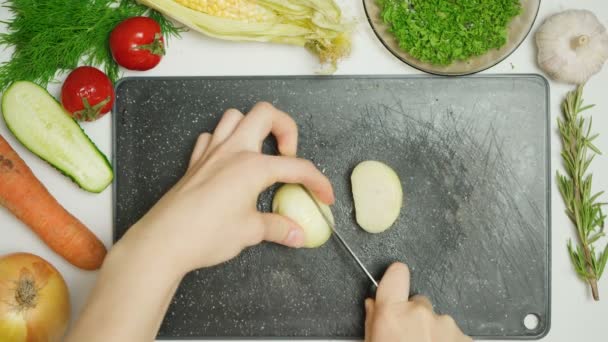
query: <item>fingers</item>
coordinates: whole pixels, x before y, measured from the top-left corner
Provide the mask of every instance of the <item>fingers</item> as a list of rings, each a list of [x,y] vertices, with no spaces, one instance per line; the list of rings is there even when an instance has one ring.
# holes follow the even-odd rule
[[[446,337],[449,337],[449,341],[462,342],[469,342],[473,340],[470,337],[463,334],[461,330],[455,321],[451,316],[445,315],[439,315],[437,318],[438,329],[436,329],[436,333],[437,332],[443,331],[443,334],[449,335],[451,336],[443,336],[442,340],[446,340]]]
[[[189,164],[189,168],[191,168],[195,163],[197,161],[201,158],[207,149],[212,138],[211,134],[207,133],[202,133],[204,134],[199,135],[192,153]]]
[[[433,311],[433,306],[429,299],[425,296],[421,295],[417,295],[410,298],[410,301],[428,309],[428,310]]]
[[[298,135],[297,126],[294,120],[287,114],[277,109],[267,102],[262,102],[255,105],[253,109],[245,117],[235,133],[235,138],[246,144],[252,144],[248,147],[255,152],[261,152],[261,147],[263,142],[270,133],[274,135],[278,143],[279,152],[283,155],[288,156],[296,156],[297,152],[297,143]]]
[[[229,137],[233,134],[239,125],[239,123],[243,120],[244,116],[241,112],[235,109],[228,109],[223,115],[215,130],[214,129],[213,137],[211,145],[216,146],[222,143]]]
[[[371,342],[371,331],[373,323],[374,317],[374,309],[375,303],[373,299],[369,298],[368,297],[365,301],[365,310],[366,314],[365,323],[365,336],[364,341],[367,342]]]
[[[378,305],[383,304],[392,304],[396,303],[407,302],[409,297],[410,283],[410,275],[408,267],[402,263],[394,263],[386,271],[379,285],[376,295],[376,302]]]
[[[304,245],[304,232],[295,222],[281,215],[269,213],[261,214],[263,222],[262,226],[263,232],[263,240],[280,244],[290,247],[298,248]]]
[[[328,178],[319,171],[313,163],[308,160],[290,157],[282,157],[265,155],[260,159],[262,167],[266,169],[266,178],[262,188],[265,188],[277,182],[288,183],[300,183],[313,193],[324,203],[329,204],[333,204],[335,200],[332,186]]]

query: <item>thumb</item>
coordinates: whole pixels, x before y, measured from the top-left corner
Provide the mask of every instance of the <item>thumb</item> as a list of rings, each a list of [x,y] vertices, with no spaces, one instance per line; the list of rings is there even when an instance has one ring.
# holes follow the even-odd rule
[[[372,334],[371,333],[374,317],[373,318],[374,312],[374,306],[375,304],[373,299],[369,298],[365,300],[365,310],[366,314],[365,321],[365,336],[364,341],[367,342],[371,342],[371,338]]]
[[[376,295],[376,303],[381,304],[390,304],[404,302],[408,301],[410,288],[410,275],[408,267],[402,263],[394,263],[388,268],[379,284]]]
[[[262,214],[264,232],[263,233],[263,240],[280,244],[289,247],[298,248],[303,246],[305,238],[303,229],[292,220],[282,215],[271,213]]]

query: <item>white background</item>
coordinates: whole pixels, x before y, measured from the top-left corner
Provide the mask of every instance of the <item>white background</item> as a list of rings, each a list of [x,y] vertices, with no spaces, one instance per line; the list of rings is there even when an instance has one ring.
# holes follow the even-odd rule
[[[288,75],[313,74],[317,67],[316,59],[301,48],[253,43],[235,43],[213,40],[191,32],[183,34],[182,40],[171,40],[167,56],[157,68],[149,72],[139,73],[128,72],[124,75],[154,76],[177,75],[184,76],[207,75]],[[550,333],[542,341],[575,341],[598,342],[608,340],[608,275],[601,280],[599,287],[604,299],[599,303],[592,301],[588,288],[575,276],[566,249],[566,241],[574,236],[574,231],[564,213],[564,205],[553,182],[552,211],[552,324]],[[110,188],[98,195],[88,193],[77,188],[73,183],[22,147],[7,130],[4,124],[0,124],[0,132],[16,150],[57,199],[89,227],[110,247],[112,239],[112,205]],[[96,273],[82,271],[72,266],[52,252],[27,228],[0,207],[0,255],[21,251],[35,253],[54,264],[64,276],[70,288],[74,316],[80,311],[95,281]],[[359,22],[354,38],[354,50],[349,59],[341,63],[337,74],[418,74],[419,72],[396,59],[381,45],[366,22],[361,0],[341,0],[341,4],[348,16],[356,18]],[[594,115],[594,129],[601,135],[597,142],[598,147],[608,153],[608,66],[602,72],[591,79],[585,90],[585,100],[598,106],[589,112]],[[531,35],[514,54],[485,73],[541,73],[535,62],[535,47]],[[608,3],[604,0],[569,1],[563,0],[544,0],[535,28],[551,14],[570,8],[586,8],[596,13],[604,25],[608,26]],[[559,157],[560,144],[556,131],[556,118],[559,114],[559,106],[564,94],[573,87],[551,82],[552,140],[552,176],[561,165]],[[84,124],[84,128],[91,138],[108,156],[111,151],[111,119],[109,115],[96,122]],[[608,156],[601,156],[594,161],[592,168],[594,175],[594,190],[608,189]],[[5,21],[11,14],[3,6],[0,10],[0,18]],[[8,60],[11,54],[10,50],[0,51],[0,61]],[[59,83],[49,86],[50,93],[57,96],[59,92]]]

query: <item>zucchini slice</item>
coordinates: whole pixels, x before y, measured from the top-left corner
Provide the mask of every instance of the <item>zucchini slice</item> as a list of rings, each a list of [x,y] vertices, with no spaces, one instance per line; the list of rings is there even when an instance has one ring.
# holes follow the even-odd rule
[[[106,157],[95,145],[84,132],[77,122],[70,117],[56,100],[43,88],[31,82],[20,81],[12,84],[4,93],[2,100],[2,111],[7,127],[26,148],[56,168],[85,190],[96,193],[103,191],[112,181],[114,176],[111,164]]]

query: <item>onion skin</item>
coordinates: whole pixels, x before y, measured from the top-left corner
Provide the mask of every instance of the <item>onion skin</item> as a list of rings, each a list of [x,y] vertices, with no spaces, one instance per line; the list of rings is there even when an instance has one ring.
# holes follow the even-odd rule
[[[70,316],[70,305],[68,289],[62,276],[51,264],[38,256],[26,253],[16,253],[0,257],[0,341],[25,342],[36,342],[41,341],[50,342],[61,341],[65,334]]]

